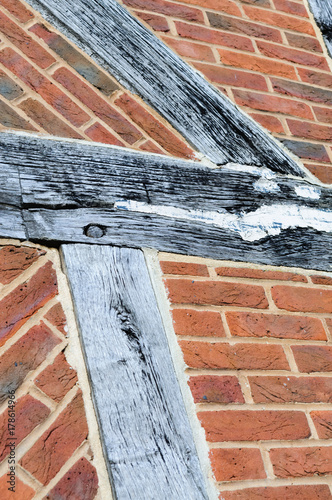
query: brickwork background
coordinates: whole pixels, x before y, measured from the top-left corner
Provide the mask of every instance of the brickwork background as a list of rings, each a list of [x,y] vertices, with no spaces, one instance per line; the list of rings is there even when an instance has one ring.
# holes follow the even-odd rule
[[[311,272],[212,261],[160,253],[160,260],[171,308],[174,328],[187,366],[188,382],[196,405],[197,415],[204,429],[209,447],[211,464],[223,500],[300,500],[332,499],[332,473],[332,277]]]
[[[0,496],[1,500],[59,499],[82,500],[93,500],[98,495],[98,479],[89,442],[89,434],[82,395],[75,370],[66,361],[66,352],[68,345],[68,329],[58,290],[57,277],[53,261],[54,252],[30,246],[0,245]],[[15,436],[16,446],[16,488],[14,493],[8,490],[8,464],[9,444]],[[14,391],[16,400],[15,411],[15,433],[12,437],[8,431],[8,394]]]

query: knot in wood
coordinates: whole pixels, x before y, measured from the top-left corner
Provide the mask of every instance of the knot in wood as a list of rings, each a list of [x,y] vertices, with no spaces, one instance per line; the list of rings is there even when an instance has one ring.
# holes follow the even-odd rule
[[[84,228],[84,234],[89,237],[92,238],[100,238],[104,236],[105,232],[105,228],[101,227],[103,226],[96,225],[92,225],[92,224]]]

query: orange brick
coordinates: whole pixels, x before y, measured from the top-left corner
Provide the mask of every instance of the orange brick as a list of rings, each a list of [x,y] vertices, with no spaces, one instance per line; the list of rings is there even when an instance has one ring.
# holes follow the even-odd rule
[[[62,307],[60,303],[57,303],[49,310],[45,316],[45,318],[61,332],[65,335],[68,333],[67,321]]]
[[[254,448],[245,448],[241,449],[216,449],[210,450],[210,458],[213,471],[217,481],[235,481],[261,479],[266,478],[266,475],[260,451]]]
[[[34,16],[34,14],[28,9],[18,0],[0,0],[0,5],[2,6],[19,21],[23,23],[30,21]]]
[[[327,276],[323,276],[315,275],[310,277],[312,278],[311,279],[314,284],[329,285],[331,286],[332,284],[332,278]]]
[[[253,119],[259,123],[265,128],[271,132],[274,133],[280,134],[284,134],[285,132],[284,128],[282,124],[279,119],[273,116],[271,116],[265,113],[264,114],[250,113],[250,115]]]
[[[327,340],[326,334],[322,323],[319,319],[304,316],[286,315],[278,315],[244,312],[226,312],[226,318],[232,335],[243,337],[268,337],[284,339],[315,340]]]
[[[197,264],[182,262],[164,261],[160,261],[160,265],[163,273],[166,274],[184,275],[195,276],[209,276],[209,274],[207,266],[203,264]]]
[[[184,361],[189,367],[199,369],[213,369],[236,370],[240,369],[255,370],[288,370],[289,366],[282,348],[280,345],[246,344],[248,343],[231,345],[226,343],[194,342],[196,341],[180,341],[179,343],[184,355]]]
[[[198,311],[190,309],[173,309],[172,311],[174,330],[177,335],[192,335],[204,337],[224,337],[225,333],[220,315],[218,312],[206,311]]]
[[[291,486],[269,487],[251,488],[232,491],[222,491],[221,494],[220,500],[281,500],[279,499],[288,500],[331,500],[331,494],[328,485],[324,484],[322,485],[309,485]]]
[[[297,345],[291,347],[298,367],[300,371],[308,373],[313,372],[328,372],[332,371],[332,347],[330,346]]]
[[[34,40],[32,38],[28,33],[11,20],[4,14],[0,11],[0,31],[17,47],[37,65],[44,69],[48,67],[55,62],[54,57],[50,54]]]
[[[193,5],[197,5],[202,7],[216,10],[225,12],[232,15],[241,17],[241,12],[235,2],[231,0],[179,0],[179,2],[188,4]]]
[[[300,121],[295,120],[287,119],[287,123],[291,132],[294,136],[307,138],[312,140],[325,141],[329,142],[332,141],[332,131],[330,126],[318,125],[318,124]]]
[[[194,63],[194,66],[206,76],[210,80],[215,83],[220,83],[233,86],[238,87],[248,88],[258,90],[266,91],[269,90],[264,76],[255,74],[244,71],[239,71],[234,69],[226,68],[220,66],[204,64],[205,63]]]
[[[9,283],[19,276],[22,272],[31,266],[40,256],[45,255],[45,251],[39,249],[21,246],[17,247],[13,245],[8,245],[0,248],[0,283],[4,284],[4,285]]]
[[[17,499],[31,500],[35,495],[35,491],[29,486],[16,477],[15,482],[15,495]],[[0,478],[0,496],[2,500],[13,500],[13,492],[8,489],[8,485],[7,481],[9,476],[5,475]]]
[[[332,109],[328,108],[317,107],[313,107],[314,112],[316,117],[318,121],[325,123],[332,124]]]
[[[303,33],[310,35],[315,36],[315,32],[313,27],[310,21],[298,19],[298,18],[272,11],[251,6],[244,6],[244,10],[246,15],[251,19],[266,24]]]
[[[50,261],[41,268],[27,281],[13,290],[13,291],[4,297],[0,303],[0,345],[4,344],[6,340],[14,334],[30,317],[48,301],[58,293],[56,275]]]
[[[262,73],[274,75],[295,80],[297,79],[294,67],[289,64],[255,55],[240,53],[218,48],[218,50],[222,63],[228,66],[232,66]]]
[[[124,4],[132,8],[137,8],[150,11],[156,12],[167,16],[185,19],[189,21],[196,22],[204,23],[204,19],[203,14],[200,10],[195,8],[189,7],[168,1],[160,0],[123,0]]]
[[[96,122],[85,130],[85,134],[89,137],[94,141],[96,142],[110,144],[120,146],[125,146],[125,144],[116,137],[105,128],[100,123]]]
[[[272,296],[275,303],[280,309],[284,309],[290,311],[312,312],[332,314],[332,290],[317,289],[302,287],[292,287],[277,285],[272,287]]]
[[[281,449],[271,449],[270,455],[275,475],[280,478],[293,477],[320,476],[330,474],[332,473],[332,447],[303,447],[299,448],[293,448],[289,449],[285,448]]]
[[[77,375],[75,370],[73,370],[67,362],[63,353],[60,353],[55,359],[53,363],[45,368],[37,377],[34,382],[35,382],[36,386],[51,398],[57,402],[61,401],[67,393],[77,382]]]
[[[170,30],[167,18],[166,17],[153,14],[145,12],[135,11],[134,10],[134,14],[140,18],[148,24],[156,31],[165,32],[169,32]]]
[[[300,35],[288,32],[285,32],[285,35],[288,41],[289,45],[304,50],[308,50],[310,51],[322,53],[323,51],[321,45],[317,39],[313,37],[304,35]]]
[[[215,62],[215,57],[210,47],[202,44],[194,43],[188,41],[175,39],[170,37],[163,36],[162,39],[163,41],[180,55],[187,58],[196,60],[200,61]]]
[[[51,491],[46,495],[45,500],[55,500],[64,499],[79,500],[84,494],[84,500],[94,500],[98,489],[98,479],[95,467],[83,457],[75,463],[73,467],[65,474]]]
[[[277,10],[285,12],[289,14],[300,16],[308,18],[309,17],[306,9],[304,5],[295,2],[290,0],[273,0],[275,6]]]
[[[314,377],[270,377],[257,376],[253,377],[248,377],[253,398],[255,403],[269,403],[273,402],[280,403],[328,403],[332,402],[332,378]]]
[[[201,304],[223,306],[227,305],[247,307],[252,307],[262,309],[268,308],[268,304],[263,287],[256,285],[250,285],[235,283],[216,281],[196,281],[188,279],[166,279],[165,282],[171,302],[182,304]]]
[[[140,149],[144,151],[148,151],[153,153],[165,155],[165,152],[160,148],[152,141],[151,140],[147,140],[139,146],[139,150]]]
[[[305,51],[285,47],[285,45],[278,45],[261,41],[257,41],[257,46],[261,53],[268,57],[283,59],[295,63],[307,66],[312,66],[318,68],[322,70],[329,71],[329,67],[325,57],[314,54],[309,53]]]
[[[206,433],[206,437],[209,442],[236,441],[282,440],[292,440],[308,438],[310,435],[310,431],[304,411],[271,411],[241,410],[222,410],[220,411],[207,411],[198,413],[198,417],[202,424]]]
[[[323,73],[316,71],[312,69],[298,68],[298,72],[300,77],[302,81],[315,85],[317,85],[321,87],[331,88],[332,90],[332,76],[331,74]]]
[[[316,164],[304,164],[305,167],[312,173],[321,181],[328,184],[332,183],[332,170],[331,166],[328,166]]]
[[[79,78],[71,72],[65,68],[60,68],[53,73],[53,78],[62,85],[93,112],[98,117],[111,127],[123,140],[130,144],[134,143],[142,137],[141,133],[124,117],[112,106],[110,105]]]
[[[49,104],[53,107],[71,123],[79,127],[88,121],[90,117],[66,95],[50,81],[40,73],[24,59],[16,53],[10,48],[6,48],[0,52],[0,61],[29,87],[36,92]]]
[[[42,403],[29,395],[25,395],[17,400],[15,406],[15,430],[16,446],[37,426],[46,419],[50,412],[50,410]],[[9,453],[10,451],[8,444],[12,438],[11,437],[8,430],[8,410],[6,409],[4,413],[1,414],[0,419],[0,462],[2,462]]]
[[[88,428],[86,423],[84,406],[81,393],[78,393],[67,407],[63,410],[55,421],[50,427],[37,441],[27,453],[23,457],[20,462],[23,467],[43,484],[46,485],[52,479],[80,445],[86,438],[88,433]],[[47,462],[47,467],[44,466]]]
[[[195,403],[220,403],[224,404],[235,403],[245,403],[244,398],[237,377],[233,376],[222,376],[202,375],[200,376],[190,377],[189,384]]]
[[[23,337],[10,347],[0,359],[0,403],[3,403],[7,397],[9,390],[17,390],[23,382],[26,377],[31,371],[36,369],[46,358],[53,348],[61,342],[59,338],[54,335],[46,326],[42,321],[40,324],[31,328]]]
[[[198,26],[181,22],[175,22],[177,33],[182,37],[198,40],[217,45],[225,46],[238,49],[240,50],[254,52],[254,47],[250,38],[243,36],[219,31],[200,26]]]
[[[322,411],[317,410],[310,413],[312,419],[316,428],[318,435],[319,439],[332,439],[332,411],[326,411],[322,410]]]

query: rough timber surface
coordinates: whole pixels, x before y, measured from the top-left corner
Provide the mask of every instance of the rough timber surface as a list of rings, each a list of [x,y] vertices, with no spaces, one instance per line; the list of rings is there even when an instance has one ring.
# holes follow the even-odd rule
[[[92,385],[93,396],[103,438],[108,465],[117,499],[126,500],[201,500],[208,499],[189,423],[169,352],[166,337],[143,255],[140,250],[124,249],[87,245],[63,245],[62,251],[71,288]]]
[[[49,22],[57,27],[129,89],[138,94],[170,122],[195,148],[217,164],[232,162],[267,167],[277,172],[290,173],[303,177],[305,173],[287,153],[265,132],[224,96],[207,82],[200,74],[189,66],[137,20],[123,7],[114,0],[77,0],[69,2],[65,0],[27,0],[30,5],[40,11]]]
[[[317,23],[322,33],[325,42],[331,57],[332,55],[332,0],[308,0],[309,4],[314,16]]]

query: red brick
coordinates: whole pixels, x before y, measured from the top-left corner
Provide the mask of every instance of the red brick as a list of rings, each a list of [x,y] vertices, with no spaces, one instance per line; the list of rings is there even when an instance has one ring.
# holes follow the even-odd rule
[[[53,424],[44,433],[23,457],[19,463],[45,486],[52,479],[80,445],[87,437],[88,433],[82,396],[79,392],[65,409],[60,414]],[[47,462],[47,467],[44,466]]]
[[[268,57],[286,60],[295,63],[308,66],[312,66],[320,69],[328,71],[329,67],[327,62],[324,56],[321,56],[304,51],[285,47],[285,45],[278,45],[261,41],[257,41],[257,46],[261,53]]]
[[[238,49],[240,50],[254,52],[254,48],[251,40],[247,37],[223,32],[200,26],[198,26],[181,22],[175,22],[177,33],[182,37],[198,40],[217,45],[225,46]]]
[[[332,105],[332,91],[318,88],[313,86],[300,83],[287,81],[274,78],[270,78],[272,83],[274,91],[284,94],[315,102],[323,103],[328,105]]]
[[[204,17],[202,12],[198,9],[181,5],[169,1],[159,0],[123,0],[123,3],[127,6],[155,12],[171,17],[181,18],[190,21],[204,23]]]
[[[295,2],[290,0],[273,0],[275,6],[277,10],[285,12],[289,14],[300,16],[308,18],[309,17],[306,9],[304,5]]]
[[[225,337],[225,333],[220,314],[221,313],[209,311],[198,311],[190,309],[173,309],[172,311],[174,330],[177,335],[186,335],[206,337]]]
[[[329,108],[313,107],[314,112],[318,121],[325,123],[332,124],[332,109]]]
[[[202,375],[200,376],[190,377],[189,384],[195,403],[220,403],[224,404],[235,403],[244,403],[245,401],[237,377],[233,376],[222,376]]]
[[[160,265],[163,273],[166,274],[184,275],[195,276],[209,276],[209,274],[207,266],[203,264],[198,264],[182,262],[164,261],[160,261]]]
[[[41,372],[34,381],[37,387],[40,389],[51,398],[57,402],[60,402],[67,393],[77,382],[77,375],[75,370],[73,370],[67,362],[63,353],[61,353],[55,358],[54,362]]]
[[[267,94],[263,94],[235,89],[233,93],[236,103],[242,106],[246,106],[261,111],[268,111],[281,113],[308,119],[315,119],[310,108],[307,104],[289,99],[275,97]]]
[[[234,32],[251,36],[257,38],[261,38],[276,42],[282,43],[282,39],[281,34],[279,30],[258,24],[250,22],[245,20],[227,16],[218,13],[207,12],[208,19],[212,27],[222,29],[222,30]]]
[[[35,495],[35,491],[29,486],[24,483],[16,477],[15,482],[15,497],[18,499],[31,500]],[[2,500],[13,500],[13,492],[8,489],[8,485],[7,481],[9,476],[5,475],[0,478],[0,496]]]
[[[247,307],[252,307],[262,309],[268,308],[268,304],[263,287],[256,285],[251,285],[217,281],[196,281],[188,279],[166,279],[165,282],[171,302],[183,304],[201,304],[223,306],[227,305]]]
[[[169,153],[178,157],[192,158],[194,154],[193,150],[187,146],[183,140],[179,138],[164,125],[161,121],[156,118],[135,100],[127,94],[122,94],[114,103],[121,108],[128,116],[133,121],[145,131],[153,139],[165,149]]]
[[[215,83],[220,83],[237,87],[249,88],[258,90],[267,91],[268,89],[267,84],[265,78],[261,75],[251,73],[244,71],[240,71],[233,69],[221,67],[222,66],[209,65],[202,63],[194,63],[194,66],[206,76],[210,80]]]
[[[304,50],[308,50],[310,51],[322,53],[323,51],[321,45],[317,39],[318,38],[310,37],[310,36],[294,34],[294,33],[285,32],[285,35],[287,39],[289,44],[294,47]]]
[[[322,410],[322,411],[317,410],[310,413],[312,419],[316,428],[318,435],[319,439],[332,439],[332,411],[326,411]]]
[[[165,155],[165,152],[155,144],[152,140],[147,140],[149,141],[146,141],[139,146],[139,150],[140,149],[144,151],[148,151],[153,153]]]
[[[246,344],[248,343],[231,345],[226,343],[194,342],[196,341],[180,341],[179,343],[184,355],[184,361],[189,367],[199,369],[213,369],[236,370],[240,369],[255,370],[288,370],[289,366],[282,348],[280,345]]]
[[[30,21],[34,16],[34,14],[28,9],[18,0],[0,0],[0,5],[2,6],[9,12],[19,21],[23,23]]]
[[[255,55],[245,54],[222,49],[218,49],[218,50],[222,63],[226,65],[246,69],[252,71],[256,71],[261,73],[274,75],[295,80],[297,79],[294,67],[292,65],[278,61]]]
[[[0,100],[0,123],[5,127],[10,129],[14,129],[31,130],[35,132],[36,128],[16,112],[13,108],[9,106],[4,102]]]
[[[292,152],[296,155],[302,158],[324,162],[330,163],[330,159],[328,155],[325,147],[321,144],[315,144],[307,142],[304,142],[296,140],[278,139]]]
[[[299,19],[285,14],[281,14],[277,12],[258,8],[250,6],[244,6],[244,10],[246,15],[251,19],[266,24],[303,33],[310,35],[315,36],[315,32],[313,27],[310,21],[304,20]]]
[[[329,142],[332,141],[332,132],[331,127],[317,124],[294,120],[287,119],[287,122],[290,130],[293,135],[306,138],[313,140],[325,141]]]
[[[241,12],[235,2],[230,0],[178,0],[179,2],[188,4],[193,5],[197,5],[205,8],[212,9],[225,12],[232,15],[241,17]]]
[[[318,475],[320,476],[332,473],[332,447],[300,447],[302,448],[282,449],[271,449],[270,455],[275,475],[280,478],[293,477],[304,477]]]
[[[311,279],[314,284],[329,285],[331,286],[332,284],[332,278],[327,276],[323,276],[315,275],[310,277],[312,278]]]
[[[272,297],[277,307],[290,311],[312,312],[321,313],[332,313],[332,290],[317,289],[302,287],[292,287],[277,285],[272,287]]]
[[[303,316],[287,315],[279,315],[243,312],[226,312],[226,318],[232,335],[243,337],[269,337],[283,339],[316,340],[327,340],[324,328],[320,319]]]
[[[96,142],[110,144],[120,146],[125,146],[125,144],[116,137],[105,128],[100,123],[96,122],[85,130],[85,134],[91,139]]]
[[[0,345],[4,344],[6,340],[14,334],[30,317],[48,301],[58,293],[56,275],[50,261],[41,268],[31,278],[20,285],[2,299],[0,303]]]
[[[29,395],[25,395],[17,400],[15,406],[15,430],[16,446],[28,435],[32,432],[33,429],[46,419],[50,412],[50,410],[42,403]],[[10,451],[7,443],[14,438],[8,432],[8,420],[9,416],[7,408],[0,416],[0,462],[3,461]]]
[[[210,47],[202,44],[194,43],[188,41],[180,40],[169,37],[163,36],[162,39],[163,41],[180,55],[187,58],[196,60],[200,61],[215,62],[215,57]]]
[[[0,283],[4,284],[8,284],[16,278],[41,256],[46,252],[36,248],[8,245],[0,248]]]
[[[60,339],[55,336],[46,326],[42,321],[39,325],[33,327],[19,340],[11,347],[10,347],[0,359],[0,404],[7,398],[8,391],[18,389],[28,374],[39,366],[43,362],[54,347],[60,343]]]
[[[207,411],[198,413],[198,417],[202,424],[206,433],[206,437],[209,442],[238,441],[279,440],[292,440],[308,438],[310,435],[310,431],[304,411],[270,411],[240,410],[222,410],[220,411]]]
[[[24,111],[26,115],[39,125],[46,131],[51,134],[62,137],[68,137],[78,139],[83,139],[83,136],[81,135],[65,123],[50,111],[38,101],[30,98],[29,98],[19,104],[18,107]]]
[[[332,346],[309,346],[305,345],[303,346],[297,345],[291,347],[298,367],[300,371],[308,373],[313,372],[327,372],[332,371]]]
[[[98,489],[98,476],[95,467],[83,457],[75,463],[75,465],[67,472],[50,492],[45,496],[45,500],[82,500],[84,495],[84,500],[94,500]]]
[[[321,87],[331,88],[332,90],[332,75],[327,73],[323,73],[316,71],[312,69],[298,68],[298,72],[301,79],[301,80],[310,84],[317,85]]]
[[[305,164],[304,166],[314,175],[318,178],[321,182],[329,184],[332,183],[332,170],[331,166],[320,165],[316,164]]]
[[[331,494],[328,485],[324,484],[325,485],[309,485],[291,486],[269,487],[252,488],[232,491],[222,491],[220,499],[227,500],[281,500],[279,499],[288,500],[331,500]]]
[[[167,18],[149,13],[137,11],[133,11],[135,15],[140,18],[148,24],[156,31],[165,32],[169,32],[170,30]]]
[[[130,144],[134,143],[142,137],[141,133],[124,117],[113,107],[108,104],[104,99],[97,94],[80,79],[75,75],[65,68],[60,68],[53,74],[53,78],[60,83],[92,111],[98,117],[111,127],[123,140]]]
[[[257,376],[255,377],[249,377],[249,381],[253,398],[255,403],[269,403],[273,402],[282,403],[327,403],[332,402],[332,378],[315,377],[265,377]]]
[[[50,81],[40,73],[24,59],[16,53],[10,48],[5,48],[0,53],[0,61],[29,87],[36,92],[49,104],[53,107],[69,121],[76,126],[81,126],[91,118],[66,95]]]
[[[46,313],[45,318],[61,332],[65,335],[68,333],[67,321],[62,307],[60,303],[57,303]]]
[[[7,38],[11,42],[17,47],[37,65],[44,69],[48,67],[55,62],[54,57],[50,54],[34,40],[32,38],[28,33],[11,20],[4,14],[0,11],[0,30]]]
[[[264,479],[266,476],[260,450],[252,448],[245,448],[241,449],[214,449],[210,451],[210,458],[213,471],[217,481],[237,481],[253,479]]]
[[[283,134],[285,133],[285,131],[282,124],[279,119],[273,116],[271,116],[265,113],[263,114],[250,113],[250,116],[256,121],[261,124],[261,125],[272,133]]]

